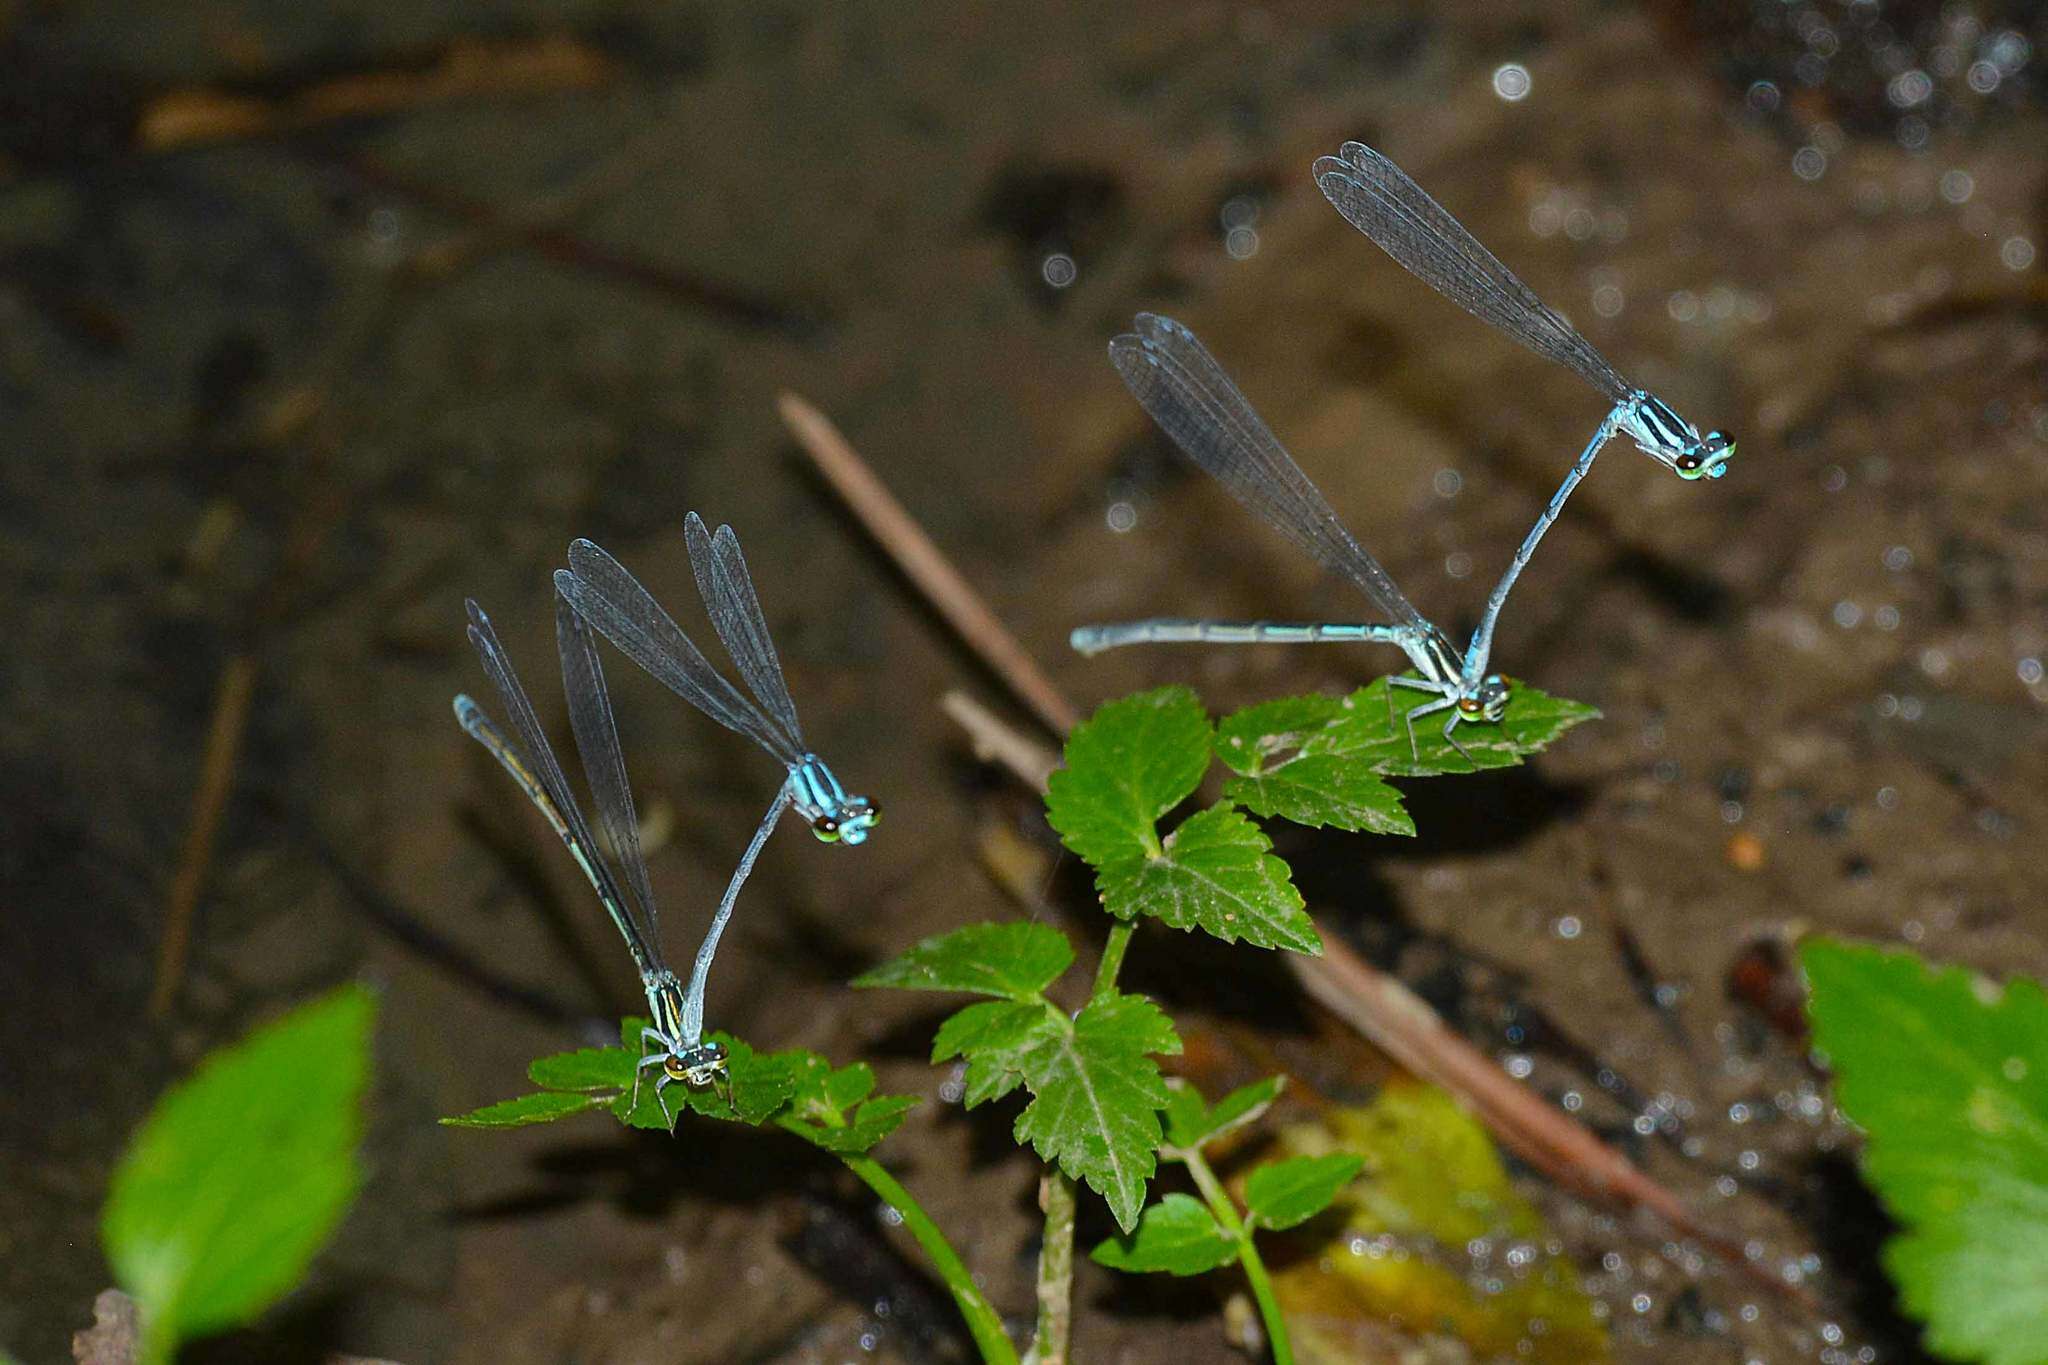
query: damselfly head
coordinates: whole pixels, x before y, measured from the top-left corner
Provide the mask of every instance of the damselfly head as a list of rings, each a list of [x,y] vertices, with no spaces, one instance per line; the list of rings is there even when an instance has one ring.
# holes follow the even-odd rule
[[[835,810],[821,812],[812,818],[811,827],[816,838],[825,843],[843,842],[849,845],[859,845],[865,841],[869,832],[880,820],[879,805],[863,797],[851,797]]]
[[[1503,716],[1511,695],[1511,689],[1505,678],[1498,674],[1490,674],[1483,679],[1477,693],[1476,699],[1480,717],[1487,722],[1498,722]]]
[[[1720,478],[1725,474],[1727,465],[1735,454],[1737,442],[1718,430],[1709,433],[1696,444],[1681,454],[1674,467],[1681,477],[1691,480],[1703,478]]]
[[[670,1054],[663,1060],[663,1069],[669,1078],[681,1081],[694,1088],[701,1089],[712,1084],[727,1068],[727,1050],[722,1044],[713,1041],[700,1043]]]

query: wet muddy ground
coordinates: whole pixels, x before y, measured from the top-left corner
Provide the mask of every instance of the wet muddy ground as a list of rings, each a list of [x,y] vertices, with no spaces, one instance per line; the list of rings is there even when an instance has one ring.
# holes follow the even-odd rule
[[[1007,702],[800,462],[772,407],[791,388],[823,407],[1077,700],[1187,680],[1215,707],[1364,681],[1386,662],[1361,651],[1134,650],[1087,662],[1063,646],[1072,624],[1152,613],[1350,614],[1347,595],[1168,454],[1104,363],[1103,342],[1142,307],[1191,323],[1421,608],[1458,634],[1601,411],[1598,397],[1425,291],[1328,210],[1306,167],[1348,136],[1386,149],[1641,383],[1742,441],[1729,477],[1694,487],[1619,449],[1600,462],[1520,586],[1496,647],[1506,669],[1605,712],[1528,769],[1417,789],[1415,841],[1280,835],[1315,909],[1541,1090],[1595,1125],[1817,1307],[1771,1292],[1654,1226],[1521,1178],[1607,1310],[1621,1360],[1912,1359],[1873,1262],[1882,1230],[1798,1041],[1772,1023],[1775,947],[1807,929],[1899,941],[1991,973],[2048,975],[2038,840],[2048,821],[2047,139],[2039,17],[2020,5],[1553,6],[1452,5],[495,7],[458,18],[420,7],[0,7],[0,561],[6,568],[0,1164],[0,1343],[54,1360],[106,1281],[94,1219],[119,1141],[167,1079],[265,1014],[351,975],[384,988],[369,1190],[309,1288],[263,1330],[195,1358],[271,1360],[331,1347],[410,1362],[948,1360],[967,1353],[946,1299],[858,1190],[792,1144],[694,1124],[674,1144],[590,1125],[477,1135],[432,1120],[518,1091],[525,1062],[633,1005],[625,961],[568,865],[447,712],[481,677],[461,635],[463,596],[484,602],[555,724],[549,573],[575,534],[601,540],[673,604],[692,599],[678,528],[688,508],[740,528],[812,741],[889,813],[860,854],[784,836],[761,862],[712,984],[716,1020],[750,1040],[875,1061],[887,1088],[936,1096],[927,1000],[844,990],[851,975],[934,931],[1021,912],[981,864],[992,826],[1052,849],[1031,800],[968,758],[936,701],[950,687]],[[653,866],[675,943],[691,937],[777,774],[751,747],[617,669],[621,724],[642,803],[670,832]],[[1010,1313],[1030,1306],[1034,1167],[1006,1146],[1007,1118],[931,1099],[884,1150]],[[1362,1047],[1333,1050],[1282,974],[1147,933],[1131,970],[1188,1022],[1238,1042],[1218,1074],[1246,1080],[1276,1057],[1328,1095],[1361,1099],[1386,1072]],[[158,1025],[142,1009],[220,677],[237,655],[257,661],[251,717],[177,1010]],[[1212,1285],[1136,1286],[1084,1268],[1076,1354],[1085,1361],[1230,1360]],[[1049,884],[1063,921],[1096,931],[1071,858]],[[473,86],[420,90],[455,50],[483,64]]]

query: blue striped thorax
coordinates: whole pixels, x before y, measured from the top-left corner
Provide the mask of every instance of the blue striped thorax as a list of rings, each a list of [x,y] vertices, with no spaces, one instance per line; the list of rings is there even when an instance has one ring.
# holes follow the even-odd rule
[[[1722,477],[1737,448],[1735,440],[1716,430],[1703,436],[1659,398],[1638,390],[1623,408],[1618,409],[1617,427],[1633,439],[1640,449],[1687,480]]]
[[[821,841],[858,845],[864,842],[880,817],[879,805],[865,797],[848,795],[827,765],[813,754],[808,754],[790,770],[789,785],[793,805],[810,824],[814,835]]]

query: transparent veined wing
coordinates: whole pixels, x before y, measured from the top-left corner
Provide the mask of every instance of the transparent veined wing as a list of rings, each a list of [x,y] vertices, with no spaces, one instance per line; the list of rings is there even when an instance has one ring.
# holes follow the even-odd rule
[[[1587,341],[1394,163],[1363,143],[1346,142],[1339,157],[1323,156],[1314,163],[1313,174],[1320,189],[1339,212],[1411,273],[1472,314],[1497,327],[1532,350],[1568,367],[1614,403],[1631,396],[1634,387]]]
[[[1118,336],[1109,344],[1110,356],[1128,388],[1163,431],[1198,465],[1224,485],[1233,495],[1329,570],[1350,581],[1392,622],[1429,628],[1427,622],[1373,557],[1359,544],[1217,362],[1186,327],[1164,316],[1142,313],[1135,319],[1136,332]]]
[[[456,712],[466,731],[491,751],[567,845],[625,939],[643,977],[662,966],[658,946],[640,932],[634,909],[629,905],[591,832],[529,699],[485,612],[472,600],[465,602],[469,619],[468,636],[503,703],[524,753],[510,745],[482,711],[465,696],[456,699]],[[651,923],[651,899],[646,910]]]
[[[578,539],[569,546],[569,568],[555,573],[557,591],[586,620],[633,661],[713,720],[749,737],[787,765],[801,761],[802,753],[761,710],[716,670],[648,590],[604,550],[586,539]]]
[[[615,720],[591,628],[558,593],[556,600],[557,639],[572,731],[584,765],[600,832],[608,853],[627,882],[647,955],[659,964],[658,912],[640,839],[638,822]]]
[[[713,626],[762,710],[780,726],[788,743],[800,753],[804,747],[801,728],[759,600],[746,567],[738,538],[730,526],[721,526],[714,535],[709,533],[701,517],[693,511],[686,516],[685,535],[693,572]]]

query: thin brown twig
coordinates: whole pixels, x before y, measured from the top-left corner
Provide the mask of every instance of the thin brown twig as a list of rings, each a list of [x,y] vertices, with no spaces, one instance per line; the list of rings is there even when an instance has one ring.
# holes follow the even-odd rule
[[[183,979],[194,918],[233,781],[251,707],[257,673],[256,657],[245,651],[232,656],[223,668],[218,683],[188,829],[166,905],[166,917],[148,1011],[153,1019],[166,1017]]]
[[[777,398],[781,415],[807,454],[893,560],[966,643],[1046,727],[1062,735],[1080,722],[1078,712],[882,483],[831,422],[819,410],[794,393],[784,392]]]

